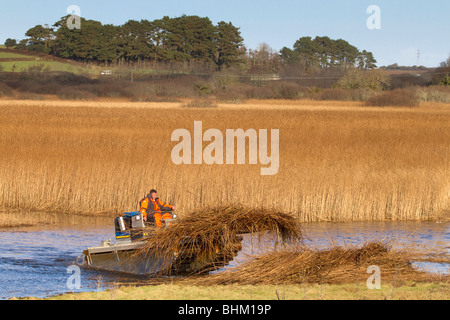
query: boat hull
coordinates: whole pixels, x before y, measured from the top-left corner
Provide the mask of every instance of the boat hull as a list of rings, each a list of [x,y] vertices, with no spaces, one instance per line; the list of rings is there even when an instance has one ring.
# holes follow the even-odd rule
[[[154,276],[163,274],[178,275],[183,275],[217,269],[226,265],[233,260],[242,247],[240,242],[243,238],[239,238],[235,251],[227,254],[221,254],[219,249],[215,257],[202,256],[195,252],[191,252],[174,253],[172,257],[161,258],[150,254],[143,255],[138,251],[145,243],[144,241],[119,244],[107,244],[97,247],[89,248],[83,252],[85,256],[85,260],[87,265],[92,268],[103,270],[141,275],[147,275]],[[169,265],[173,266],[167,270]]]
[[[84,251],[85,256],[85,260],[88,266],[92,268],[111,271],[138,274],[144,274],[148,275],[157,274],[161,269],[164,263],[172,262],[153,256],[137,256],[137,251],[142,245],[142,243],[132,243],[128,244],[121,244],[106,246],[90,248]]]

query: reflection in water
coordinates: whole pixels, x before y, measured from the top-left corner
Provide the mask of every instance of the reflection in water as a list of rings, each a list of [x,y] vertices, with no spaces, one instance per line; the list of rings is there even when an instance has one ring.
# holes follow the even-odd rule
[[[61,221],[39,228],[27,228],[20,232],[9,230],[0,231],[0,242],[2,246],[0,253],[0,299],[29,296],[43,297],[62,293],[103,290],[116,284],[141,282],[148,279],[143,277],[104,272],[81,268],[81,290],[69,290],[66,283],[71,274],[67,274],[67,267],[82,262],[82,251],[89,246],[98,246],[102,241],[114,237],[114,229],[110,219],[92,219],[73,216],[67,221]],[[333,244],[342,245],[356,245],[373,240],[394,240],[394,247],[408,247],[427,255],[444,257],[448,261],[450,254],[450,245],[449,222],[438,223],[432,222],[371,222],[367,223],[305,224],[303,228],[305,233],[310,239],[307,244],[312,246],[326,248]],[[244,247],[231,265],[243,262],[251,256],[268,250],[272,243],[261,245],[256,237],[245,237]],[[416,265],[435,272],[448,273],[449,264],[442,264],[418,262]]]

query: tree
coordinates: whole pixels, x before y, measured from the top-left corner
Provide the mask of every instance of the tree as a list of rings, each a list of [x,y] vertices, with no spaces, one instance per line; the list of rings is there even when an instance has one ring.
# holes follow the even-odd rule
[[[104,43],[103,33],[102,35],[103,27],[101,23],[97,21],[91,20],[87,20],[82,23],[82,28],[78,30],[76,29],[70,31],[74,31],[80,36],[75,40],[77,40],[74,52],[75,56],[83,60],[88,61],[92,61],[99,60],[98,55],[102,52]]]
[[[300,61],[300,57],[299,52],[286,47],[283,47],[280,51],[280,56],[283,63],[284,64],[290,65],[293,64],[298,64]]]
[[[109,24],[101,27],[98,36],[96,43],[96,50],[93,56],[93,60],[104,62],[115,62],[119,59],[119,54],[117,49],[118,47],[117,31],[118,27]]]
[[[440,85],[445,86],[450,86],[450,78],[449,74],[446,74],[444,78],[440,83]]]
[[[15,48],[21,50],[25,50],[27,49],[28,41],[29,43],[28,39],[22,39],[22,41],[21,39]]]
[[[215,53],[214,41],[215,35],[215,28],[210,19],[196,16],[189,16],[183,15],[181,17],[170,19],[166,25],[165,44],[164,44],[166,48],[171,50],[173,54],[172,58],[176,61],[203,60],[204,61],[214,61]]]
[[[225,66],[228,67],[242,62],[243,50],[243,40],[238,29],[230,23],[220,22],[215,26],[208,17],[190,16],[185,15],[175,18],[165,17],[153,21],[143,20],[139,21],[131,20],[120,26],[104,25],[98,21],[80,18],[82,29],[69,29],[67,22],[70,16],[67,15],[55,23],[51,28],[38,25],[27,31],[28,38],[19,44],[20,47],[25,47],[30,50],[45,52],[64,58],[82,61],[111,62],[137,62],[141,61],[182,62],[187,64],[193,61],[203,62],[210,66],[217,66],[218,70]]]
[[[444,61],[442,61],[439,65],[439,67],[435,69],[433,77],[433,84],[438,84],[443,85],[445,86],[450,85],[450,76],[449,78],[450,72],[450,56]]]
[[[249,50],[248,55],[250,62],[250,68],[253,73],[269,73],[278,72],[281,63],[281,59],[278,53],[273,49],[266,43],[261,43],[256,50]]]
[[[156,50],[155,45],[152,38],[154,35],[152,23],[147,20],[142,20],[139,22],[134,20],[130,20],[122,26],[117,28],[117,47],[119,58],[123,58],[127,61],[136,61],[154,58],[154,53]]]
[[[216,52],[215,61],[220,71],[224,66],[229,67],[243,62],[243,56],[242,52],[243,42],[239,28],[234,27],[231,22],[227,23],[222,21],[217,24],[216,28],[215,41],[215,46]]]
[[[316,45],[317,44],[313,42],[311,37],[303,37],[298,40],[295,43],[293,47],[294,49],[298,54],[299,60],[304,63],[304,64],[307,68],[312,67],[318,64],[318,62],[317,55],[319,50]]]
[[[380,90],[385,89],[389,87],[391,83],[391,79],[386,71],[380,69],[376,70],[365,71],[358,69],[353,68],[353,69],[348,70],[346,74],[336,83],[336,86],[343,89],[363,89]]]
[[[375,67],[376,60],[374,58],[372,53],[365,50],[361,53],[357,48],[346,41],[342,39],[334,40],[326,36],[322,37],[318,36],[313,39],[310,37],[303,37],[296,41],[292,49],[284,47],[280,52],[283,62],[290,64],[304,64],[307,69],[316,68],[348,67],[357,65],[364,69],[371,69]]]
[[[342,39],[339,39],[334,41],[335,47],[336,47],[335,52],[336,60],[338,61],[337,65],[342,66],[351,66],[355,65],[356,61],[357,58],[359,54],[359,50],[354,46],[350,44],[346,41]]]
[[[9,38],[7,39],[6,40],[4,44],[7,48],[15,47],[17,45],[17,41],[14,39]]]
[[[362,69],[367,70],[376,68],[376,61],[372,53],[365,50],[363,50],[358,56],[357,62],[359,70],[360,69]]]
[[[106,51],[105,53],[107,40],[112,40],[109,38],[114,37],[114,33],[105,32],[106,28],[100,22],[92,20],[87,20],[81,17],[82,28],[72,30],[67,27],[66,23],[68,16],[62,18],[53,26],[59,28],[55,33],[54,45],[52,48],[52,52],[58,56],[64,58],[86,61],[99,61],[99,55],[102,55],[103,60],[107,55]],[[114,29],[109,26],[110,30]]]
[[[50,46],[51,46],[50,42],[54,36],[54,30],[48,26],[44,27],[41,25],[37,25],[27,31],[25,35],[29,37],[28,41],[28,49],[32,51],[50,53]]]
[[[450,67],[450,56],[449,56],[446,61],[441,62],[439,66],[441,68],[445,68]]]
[[[334,66],[335,62],[339,57],[336,51],[337,47],[335,44],[335,42],[328,37],[316,37],[313,41],[316,50],[315,54],[318,60],[319,65],[323,68],[328,68]]]

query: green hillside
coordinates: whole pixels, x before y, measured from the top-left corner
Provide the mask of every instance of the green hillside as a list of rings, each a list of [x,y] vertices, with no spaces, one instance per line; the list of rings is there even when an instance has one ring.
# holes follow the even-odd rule
[[[35,54],[30,52],[18,51],[17,53],[12,50],[8,50],[0,48],[0,71],[3,72],[68,72],[76,74],[98,74],[100,70],[96,67],[88,66],[81,63],[77,63],[69,61],[65,61],[62,59],[55,59],[54,57],[41,54]]]

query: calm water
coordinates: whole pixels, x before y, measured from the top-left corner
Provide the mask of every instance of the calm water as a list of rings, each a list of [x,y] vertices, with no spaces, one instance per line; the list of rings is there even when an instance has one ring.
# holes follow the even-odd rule
[[[103,241],[113,237],[114,231],[111,220],[103,220],[78,225],[59,223],[49,228],[31,228],[20,231],[0,231],[0,299],[31,296],[42,297],[69,292],[75,292],[103,290],[116,284],[143,281],[147,278],[131,276],[115,273],[103,272],[81,268],[81,288],[77,290],[68,290],[67,281],[72,274],[67,272],[67,268],[73,265],[79,265],[82,261],[82,251],[89,246],[97,246]],[[373,222],[369,223],[311,224],[304,225],[304,231],[309,237],[311,242],[316,246],[328,247],[333,240],[337,245],[360,244],[370,240],[394,239],[396,244],[400,245],[407,244],[428,254],[450,257],[450,245],[449,222],[438,223],[434,222]],[[231,265],[246,260],[249,254],[253,254],[266,250],[255,244],[256,239],[244,239],[244,246],[243,250]],[[416,267],[422,267],[432,272],[449,273],[449,264],[427,263],[417,263]]]

